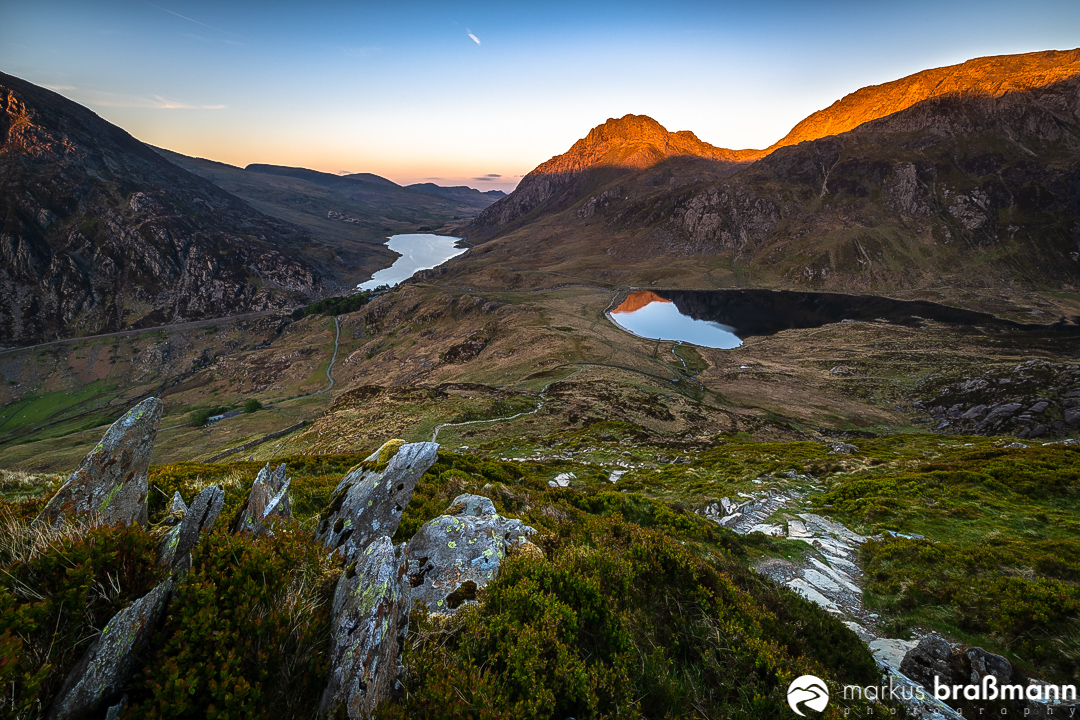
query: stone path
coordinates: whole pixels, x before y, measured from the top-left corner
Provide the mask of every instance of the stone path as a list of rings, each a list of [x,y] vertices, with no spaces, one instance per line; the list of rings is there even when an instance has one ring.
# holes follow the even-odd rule
[[[925,701],[913,699],[917,685],[898,670],[906,652],[916,645],[918,641],[883,637],[877,630],[878,615],[867,611],[862,604],[863,573],[858,563],[858,548],[869,539],[817,514],[803,512],[807,494],[800,489],[766,490],[758,495],[739,494],[737,499],[725,498],[704,508],[705,517],[740,534],[755,532],[805,542],[814,549],[803,562],[770,557],[758,563],[754,570],[794,590],[838,617],[869,647],[880,667],[890,675],[892,683],[902,690],[910,716],[924,720],[962,720],[962,716],[927,693]],[[783,475],[814,490],[821,490],[812,485],[814,478],[791,471]],[[756,481],[762,483],[781,479],[764,476]]]

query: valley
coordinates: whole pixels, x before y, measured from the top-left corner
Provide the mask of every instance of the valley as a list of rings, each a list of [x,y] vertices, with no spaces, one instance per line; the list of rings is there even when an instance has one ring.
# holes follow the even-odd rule
[[[17,717],[39,717],[122,610],[165,588],[178,594],[147,643],[107,699],[121,716],[197,716],[250,692],[250,707],[310,718],[339,683],[341,617],[350,592],[377,612],[389,664],[356,691],[382,717],[775,717],[788,711],[783,689],[803,675],[824,677],[836,701],[820,717],[875,717],[882,712],[936,720],[982,714],[1050,718],[1076,704],[839,702],[840,687],[899,678],[910,685],[939,633],[954,678],[983,678],[1002,661],[1001,682],[1072,683],[1080,670],[1080,339],[1079,50],[977,59],[857,91],[803,121],[767,150],[725,150],[636,114],[609,120],[525,177],[511,194],[265,164],[242,168],[148,147],[70,101],[7,75],[5,119],[0,377],[0,568],[0,608],[14,632],[0,626],[0,647],[17,659],[0,666],[0,686]],[[41,531],[49,500],[80,462],[127,468],[130,456],[94,463],[123,428],[149,422],[140,444],[145,521],[98,528],[94,515]],[[425,528],[516,523],[483,557],[498,557],[490,578],[450,583],[438,606],[407,606],[441,567],[434,551],[413,559],[396,542],[423,548]],[[443,235],[447,261],[375,292],[393,258],[387,237]],[[675,318],[731,327],[730,338],[695,342],[672,333]],[[651,304],[674,312],[645,328],[617,322]],[[393,521],[360,543],[372,502]],[[184,532],[190,555],[182,572],[163,569]],[[85,618],[63,610],[69,594],[88,606]],[[97,492],[105,509],[128,480]],[[72,638],[53,658],[51,632]],[[80,552],[80,572],[54,571]],[[220,636],[241,647],[226,659]]]

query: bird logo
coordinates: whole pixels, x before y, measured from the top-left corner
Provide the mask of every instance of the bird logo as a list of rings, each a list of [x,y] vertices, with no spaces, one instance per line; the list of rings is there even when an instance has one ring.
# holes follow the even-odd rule
[[[807,717],[802,709],[809,708],[818,712],[823,711],[829,702],[829,691],[823,680],[813,675],[804,675],[795,679],[789,686],[787,693],[788,704],[795,713],[801,717]]]

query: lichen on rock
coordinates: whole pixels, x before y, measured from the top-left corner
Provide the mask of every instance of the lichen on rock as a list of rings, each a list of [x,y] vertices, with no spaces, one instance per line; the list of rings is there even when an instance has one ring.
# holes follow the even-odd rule
[[[57,526],[76,517],[90,518],[94,524],[147,524],[147,514],[148,468],[163,408],[162,400],[150,397],[138,404],[112,425],[100,441],[54,496],[34,521],[34,525]]]
[[[410,597],[406,580],[405,545],[394,547],[389,536],[381,536],[363,550],[349,539],[341,549],[351,569],[341,575],[335,590],[331,629],[330,678],[320,703],[319,714],[339,717],[343,711],[347,718],[366,718],[379,703],[394,692],[403,673],[400,657],[408,627]]]
[[[177,567],[185,561],[185,557],[195,546],[202,532],[210,530],[223,507],[225,496],[224,489],[220,486],[210,486],[201,491],[186,511],[180,523],[172,528],[164,538],[159,549],[162,564]]]
[[[498,516],[490,499],[475,495],[460,495],[452,501],[446,514],[438,517],[423,526],[409,542],[409,576],[413,601],[423,601],[430,612],[451,613],[463,603],[474,599],[478,590],[494,579],[508,550],[514,549],[530,556],[542,552],[526,539],[537,531],[518,520]]]
[[[272,518],[292,518],[289,494],[290,481],[286,473],[286,466],[283,462],[271,472],[269,461],[260,471],[252,485],[246,504],[234,520],[232,527],[233,532],[244,532],[260,535],[268,531],[266,524]]]
[[[129,680],[139,654],[148,643],[163,614],[176,582],[175,578],[171,576],[153,590],[115,615],[104,628],[99,638],[95,641],[68,675],[48,711],[47,720],[65,720],[87,716],[117,694]]]
[[[435,443],[405,443],[401,441],[390,441],[345,475],[334,491],[327,507],[322,513],[316,533],[316,540],[332,551],[342,548],[347,541],[359,547],[365,547],[381,535],[392,536],[399,524],[404,510],[420,477],[435,463],[439,446]]]

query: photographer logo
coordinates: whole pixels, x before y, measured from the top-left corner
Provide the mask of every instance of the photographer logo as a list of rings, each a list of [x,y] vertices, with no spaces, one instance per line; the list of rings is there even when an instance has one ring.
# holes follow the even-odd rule
[[[805,717],[804,709],[808,708],[818,712],[823,711],[829,702],[829,692],[823,680],[813,675],[804,675],[795,679],[789,686],[787,694],[788,704],[797,715]]]

